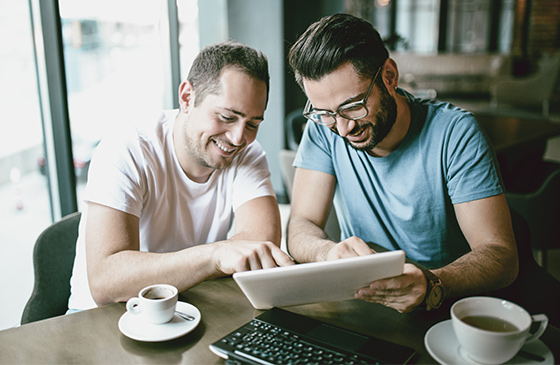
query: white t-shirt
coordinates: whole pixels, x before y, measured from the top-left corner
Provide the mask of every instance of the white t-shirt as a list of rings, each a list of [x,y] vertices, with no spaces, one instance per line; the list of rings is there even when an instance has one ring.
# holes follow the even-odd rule
[[[264,151],[257,141],[246,147],[233,161],[227,169],[214,171],[206,183],[197,183],[190,180],[183,171],[176,156],[172,135],[174,123],[178,110],[163,112],[153,131],[145,132],[135,128],[130,128],[104,139],[97,148],[91,161],[84,201],[101,204],[139,217],[140,239],[140,251],[153,252],[174,252],[185,248],[226,239],[232,223],[234,211],[245,202],[263,196],[275,196]],[[76,255],[71,285],[70,309],[87,309],[97,307],[90,293],[87,277],[85,251],[85,224],[88,210],[86,204],[80,224]]]

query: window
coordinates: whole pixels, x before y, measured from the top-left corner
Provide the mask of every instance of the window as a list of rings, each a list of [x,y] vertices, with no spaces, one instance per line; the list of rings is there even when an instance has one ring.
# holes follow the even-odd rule
[[[509,52],[511,48],[515,4],[515,0],[503,0],[491,2],[483,0],[361,0],[344,0],[344,11],[362,17],[371,21],[379,32],[390,50],[421,53],[452,52],[463,53],[497,51],[505,53]]]
[[[70,124],[74,158],[71,170],[76,173],[79,204],[85,183],[89,160],[97,142],[117,124],[134,124],[152,123],[163,108],[173,108],[173,98],[180,75],[174,74],[172,65],[178,63],[171,54],[169,14],[177,10],[180,21],[179,32],[182,36],[181,56],[187,70],[198,51],[198,0],[182,0],[176,9],[168,9],[169,0],[102,0],[94,2],[82,0],[59,0]],[[0,233],[0,304],[0,330],[18,325],[22,311],[33,287],[32,251],[35,240],[42,230],[52,223],[51,206],[59,203],[56,196],[49,200],[49,176],[53,177],[45,153],[45,140],[54,145],[52,131],[42,127],[42,116],[41,97],[50,93],[42,75],[47,67],[45,59],[39,56],[35,62],[30,3],[33,4],[33,19],[55,23],[50,19],[43,19],[38,8],[39,1],[2,0],[0,4],[0,31],[5,35],[0,50],[0,127],[0,211],[2,218]],[[36,41],[41,49],[42,28],[35,24]],[[40,1],[41,4],[56,4],[56,0]]]
[[[396,2],[397,12],[397,16],[396,33],[406,41],[407,51],[411,52],[428,53],[437,51],[438,41],[439,7],[439,0],[400,0]]]
[[[34,242],[39,233],[51,223],[51,218],[47,182],[40,172],[41,160],[44,150],[34,54],[28,1],[4,0],[0,2],[0,31],[3,36],[0,54],[0,213],[2,217],[0,225],[0,302],[2,306],[0,313],[0,330],[19,324],[20,315],[33,286],[32,250]]]
[[[162,110],[172,108],[169,69],[168,36],[166,32],[167,16],[167,0],[126,0],[112,1],[60,0],[60,6],[70,121],[72,135],[74,164],[80,208],[83,203],[81,196],[86,180],[89,162],[97,143],[117,126],[130,125],[144,125],[152,123]]]

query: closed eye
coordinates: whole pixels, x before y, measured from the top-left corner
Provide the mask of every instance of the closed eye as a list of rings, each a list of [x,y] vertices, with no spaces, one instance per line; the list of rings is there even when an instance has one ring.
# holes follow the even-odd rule
[[[234,122],[236,119],[236,117],[232,117],[221,114],[220,115],[220,119],[225,122],[227,123]]]
[[[247,123],[246,126],[247,129],[253,130],[257,130],[259,128],[259,124],[255,123]]]

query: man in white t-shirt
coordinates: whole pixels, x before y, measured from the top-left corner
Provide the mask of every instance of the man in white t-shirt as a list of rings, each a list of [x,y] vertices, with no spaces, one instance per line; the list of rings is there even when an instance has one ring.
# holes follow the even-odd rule
[[[113,302],[126,301],[148,284],[169,283],[183,291],[207,279],[231,274],[235,272],[293,264],[293,260],[279,248],[281,236],[280,217],[264,151],[255,139],[267,105],[269,86],[268,64],[265,56],[256,50],[235,42],[225,42],[205,48],[195,60],[186,81],[179,88],[179,110],[163,112],[153,129],[146,131],[130,128],[113,134],[101,142],[92,159],[85,196],[87,205],[82,213],[69,304],[70,309],[86,309]],[[234,236],[227,237],[235,216]]]

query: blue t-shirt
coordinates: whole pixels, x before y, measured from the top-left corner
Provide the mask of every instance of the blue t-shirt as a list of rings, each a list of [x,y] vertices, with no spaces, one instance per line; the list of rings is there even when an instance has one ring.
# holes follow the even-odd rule
[[[337,182],[334,203],[341,230],[341,240],[355,235],[368,242],[374,242],[390,250],[403,249],[409,258],[430,268],[436,268],[448,264],[469,251],[470,247],[460,229],[452,205],[501,194],[503,187],[496,159],[487,137],[472,114],[448,103],[417,99],[400,89],[398,90],[408,98],[411,111],[411,124],[406,136],[397,149],[385,157],[373,157],[362,151],[355,150],[327,127],[308,122],[293,166],[324,172],[336,176]]]

